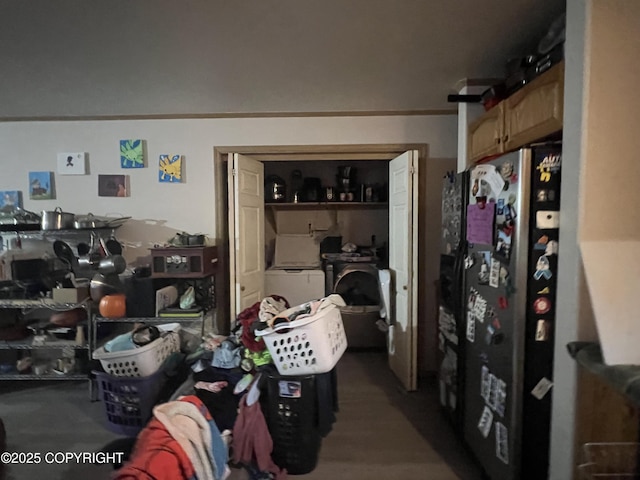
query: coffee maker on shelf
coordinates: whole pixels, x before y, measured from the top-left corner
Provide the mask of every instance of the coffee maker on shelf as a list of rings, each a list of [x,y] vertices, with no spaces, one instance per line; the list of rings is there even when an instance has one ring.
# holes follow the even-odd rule
[[[336,175],[337,181],[338,196],[337,200],[342,201],[352,201],[356,200],[356,170],[354,167],[346,166],[340,166],[338,169],[338,174]]]

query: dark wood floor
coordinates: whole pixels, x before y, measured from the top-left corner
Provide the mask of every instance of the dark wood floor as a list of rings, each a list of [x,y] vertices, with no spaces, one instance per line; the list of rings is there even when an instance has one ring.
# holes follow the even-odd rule
[[[306,480],[402,479],[407,480],[481,480],[480,471],[471,461],[439,410],[437,390],[434,382],[422,381],[418,392],[403,393],[387,365],[385,353],[346,352],[338,364],[339,411],[331,432],[323,439],[316,468],[310,474],[291,476]],[[11,451],[96,451],[118,436],[107,431],[102,424],[103,408],[99,402],[89,402],[87,382],[56,382],[52,384],[12,382],[0,386],[0,414],[7,426],[8,446]],[[7,480],[19,480],[25,478],[47,478],[52,480],[107,479],[112,471],[108,465],[63,464],[59,465],[14,465],[5,472]],[[233,468],[232,479],[246,479],[247,473]]]
[[[294,477],[306,480],[338,480],[398,478],[405,480],[481,480],[481,472],[467,455],[451,428],[440,413],[435,382],[422,381],[419,391],[410,393],[403,392],[387,365],[385,353],[359,352],[346,352],[338,364],[339,412],[331,433],[323,439],[317,466],[311,473]],[[245,478],[241,472],[234,471],[233,478]]]

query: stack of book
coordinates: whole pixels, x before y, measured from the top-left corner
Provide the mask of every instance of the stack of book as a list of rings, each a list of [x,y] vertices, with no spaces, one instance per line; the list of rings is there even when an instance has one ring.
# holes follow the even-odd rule
[[[177,318],[188,318],[192,317],[196,318],[201,316],[202,312],[202,308],[197,306],[188,309],[184,309],[177,307],[166,307],[162,309],[158,312],[158,317]]]

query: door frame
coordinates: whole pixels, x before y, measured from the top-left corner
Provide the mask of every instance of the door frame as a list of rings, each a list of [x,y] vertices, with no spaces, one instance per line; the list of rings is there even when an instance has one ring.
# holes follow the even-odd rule
[[[227,163],[229,154],[237,153],[249,156],[257,161],[307,161],[340,160],[344,161],[373,160],[389,161],[408,150],[417,150],[419,156],[418,183],[417,188],[424,193],[426,186],[426,164],[428,157],[428,143],[407,143],[389,144],[347,144],[313,145],[214,146],[216,241],[218,246],[219,264],[216,287],[217,307],[216,324],[221,333],[228,334],[231,326],[229,284],[230,280],[228,243],[229,235],[227,218],[228,204],[228,186]],[[416,277],[418,282],[418,351],[421,347],[420,318],[424,318],[426,293],[428,287],[423,280],[425,276],[424,248],[419,247],[424,244],[425,226],[423,221],[418,221],[418,269]],[[426,195],[421,194],[419,200],[419,210],[424,208]],[[421,220],[425,217],[419,212],[418,218]],[[418,354],[418,360],[422,357]]]

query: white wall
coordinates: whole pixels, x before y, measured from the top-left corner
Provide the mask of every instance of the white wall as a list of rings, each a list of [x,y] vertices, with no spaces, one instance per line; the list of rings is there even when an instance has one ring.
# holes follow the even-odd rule
[[[14,122],[0,123],[0,147],[7,153],[1,161],[5,168],[0,180],[0,190],[21,190],[25,198],[24,205],[26,209],[38,212],[60,206],[63,210],[75,213],[114,214],[130,215],[134,217],[118,230],[118,237],[127,243],[126,258],[131,262],[148,254],[147,248],[154,243],[167,241],[177,231],[200,232],[213,237],[215,231],[213,150],[215,146],[408,143],[428,143],[431,157],[454,157],[457,147],[456,116],[384,116],[378,117],[215,119],[185,119],[163,120]],[[89,153],[90,174],[83,176],[55,176],[56,200],[36,201],[28,199],[28,171],[56,171],[56,153],[82,151]],[[121,169],[119,161],[119,139],[141,138],[147,142],[148,167],[143,169]],[[186,177],[183,184],[162,184],[158,182],[157,157],[163,153],[178,153],[184,155]],[[97,174],[130,174],[130,196],[126,198],[97,197]]]
[[[591,0],[568,0],[565,51],[565,80],[563,134],[563,175],[561,189],[562,212],[574,212],[561,215],[561,233],[558,258],[558,286],[556,312],[555,338],[550,459],[550,480],[565,480],[573,478],[575,454],[581,453],[574,450],[575,434],[575,406],[578,401],[576,393],[577,383],[577,364],[567,353],[566,344],[573,341],[594,339],[590,306],[585,284],[582,260],[578,246],[578,229],[580,206],[583,189],[581,184],[584,161],[585,126],[587,121],[587,107],[589,100],[586,96],[588,84],[589,52],[588,46]]]

